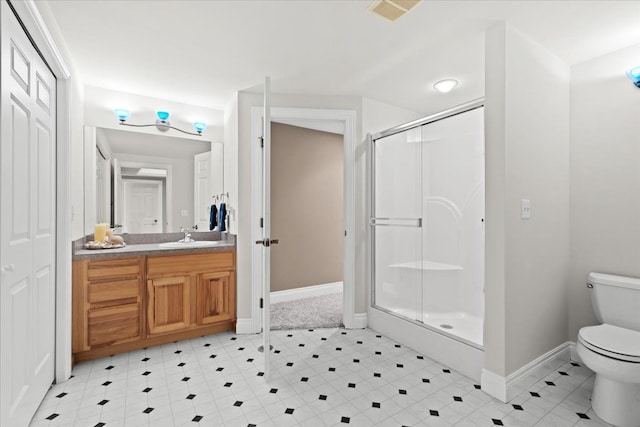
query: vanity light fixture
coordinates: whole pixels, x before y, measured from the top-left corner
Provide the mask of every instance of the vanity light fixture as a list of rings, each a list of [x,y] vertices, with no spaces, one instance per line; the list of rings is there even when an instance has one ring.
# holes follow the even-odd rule
[[[445,79],[435,83],[433,86],[436,90],[442,93],[447,93],[449,92],[458,85],[458,81],[454,79]]]
[[[180,129],[171,125],[169,121],[170,113],[166,111],[157,111],[157,119],[155,123],[149,124],[132,124],[126,122],[130,115],[128,110],[119,108],[114,110],[114,113],[118,119],[120,125],[136,127],[150,127],[155,126],[159,130],[163,132],[173,129],[188,135],[201,136],[203,131],[206,129],[206,124],[202,122],[194,122],[193,126],[196,132],[191,132]]]
[[[640,88],[640,66],[637,66],[627,71],[627,75],[629,79],[633,82],[636,87]]]

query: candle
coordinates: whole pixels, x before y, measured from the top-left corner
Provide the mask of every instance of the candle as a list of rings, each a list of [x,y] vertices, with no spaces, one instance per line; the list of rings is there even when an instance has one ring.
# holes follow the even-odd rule
[[[103,242],[105,238],[106,234],[106,230],[108,229],[108,224],[104,223],[100,224],[96,224],[94,228],[94,240],[97,242]]]

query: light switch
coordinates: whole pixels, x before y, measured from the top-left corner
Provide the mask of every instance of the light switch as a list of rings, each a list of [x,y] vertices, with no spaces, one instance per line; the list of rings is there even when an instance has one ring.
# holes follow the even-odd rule
[[[528,199],[522,199],[521,202],[521,218],[524,220],[530,219],[531,215],[531,201]]]
[[[182,211],[181,209],[181,216],[183,217],[187,217],[188,215],[188,210],[183,209]]]

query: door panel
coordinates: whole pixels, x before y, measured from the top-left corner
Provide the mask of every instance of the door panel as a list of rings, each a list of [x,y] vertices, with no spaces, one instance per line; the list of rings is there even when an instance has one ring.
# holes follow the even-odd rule
[[[53,358],[55,331],[55,189],[56,119],[55,115],[56,81],[32,45],[6,2],[0,1],[0,86],[1,90],[0,157],[0,379],[0,425],[27,425],[53,380],[54,367]]]
[[[232,320],[235,316],[235,298],[233,282],[233,272],[223,272],[204,274],[200,276],[197,285],[197,314],[196,318],[199,325],[204,325],[221,321]]]
[[[190,323],[190,276],[181,276],[179,277],[174,277],[151,279],[147,281],[148,297],[148,313],[149,333],[154,334],[168,332],[188,328]]]

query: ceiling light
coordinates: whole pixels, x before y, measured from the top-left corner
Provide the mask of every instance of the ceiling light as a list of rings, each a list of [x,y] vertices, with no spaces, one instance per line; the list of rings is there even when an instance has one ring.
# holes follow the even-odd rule
[[[447,93],[449,92],[458,85],[458,81],[454,79],[447,79],[436,82],[433,86],[436,90],[442,93]]]
[[[194,122],[193,126],[196,131],[196,133],[183,130],[171,125],[169,121],[170,113],[167,111],[157,111],[157,120],[151,124],[131,124],[126,122],[130,115],[129,110],[119,108],[114,110],[114,113],[118,119],[120,125],[136,127],[150,127],[155,126],[159,130],[163,132],[173,129],[185,134],[197,136],[201,136],[203,131],[207,128],[205,122]]]
[[[636,87],[640,88],[640,66],[637,66],[627,71],[627,75],[629,79],[633,82]]]

